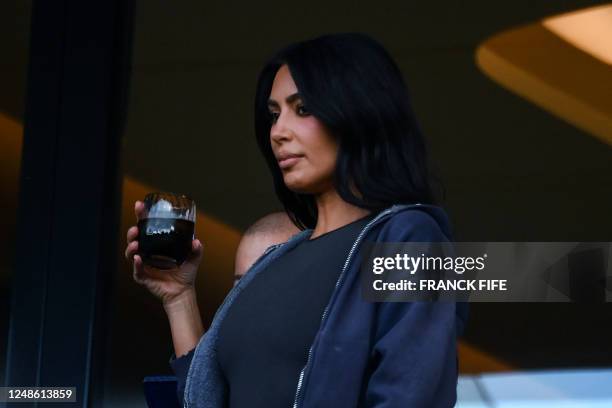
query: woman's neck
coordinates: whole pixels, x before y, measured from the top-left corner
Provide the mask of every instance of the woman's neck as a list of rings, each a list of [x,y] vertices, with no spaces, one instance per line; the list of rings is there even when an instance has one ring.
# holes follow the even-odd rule
[[[335,189],[334,189],[316,196],[317,212],[317,222],[312,234],[311,239],[339,228],[367,215],[372,211],[358,207],[346,202],[340,197]]]

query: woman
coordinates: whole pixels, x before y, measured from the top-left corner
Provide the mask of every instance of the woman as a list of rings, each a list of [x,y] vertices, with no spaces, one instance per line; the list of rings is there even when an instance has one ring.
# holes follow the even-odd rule
[[[255,100],[255,126],[257,142],[272,172],[276,193],[289,216],[302,231],[287,242],[268,248],[227,296],[204,337],[193,284],[202,253],[202,244],[194,239],[192,256],[177,270],[162,273],[143,266],[138,251],[136,226],[129,229],[126,256],[134,261],[134,279],[162,299],[170,324],[177,359],[171,362],[179,381],[179,395],[188,407],[450,407],[455,404],[457,375],[456,336],[463,326],[465,315],[451,302],[376,303],[363,301],[359,281],[359,252],[363,242],[433,242],[450,240],[449,224],[443,211],[435,205],[428,173],[425,144],[413,114],[405,84],[395,63],[381,45],[363,34],[340,34],[325,36],[291,45],[280,52],[267,63],[259,76]],[[136,203],[137,215],[142,209],[142,203]]]

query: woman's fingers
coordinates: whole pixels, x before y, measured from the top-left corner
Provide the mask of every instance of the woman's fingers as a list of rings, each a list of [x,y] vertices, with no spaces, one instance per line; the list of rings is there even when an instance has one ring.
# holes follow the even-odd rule
[[[135,225],[127,230],[127,240],[129,244],[126,249],[126,258],[133,261],[133,277],[134,281],[140,284],[144,284],[146,280],[146,275],[144,272],[144,266],[141,257],[137,254],[138,248],[138,241],[135,241],[138,235],[138,228]],[[136,217],[136,221],[140,220],[144,215],[144,203],[140,201],[136,201],[134,205],[134,212]]]
[[[134,207],[135,215],[137,220],[139,220],[144,217],[145,211],[144,203],[140,201],[136,201]]]
[[[131,241],[127,246],[125,252],[125,256],[128,261],[132,260],[133,256],[137,253],[138,249],[138,241]]]
[[[133,241],[138,235],[138,227],[134,226],[131,226],[127,231],[126,238],[127,236],[127,242],[129,243]]]
[[[144,272],[144,268],[142,260],[140,256],[138,255],[134,255],[133,260],[134,265],[133,272],[133,277],[134,281],[140,284],[144,284],[146,280],[146,276]]]

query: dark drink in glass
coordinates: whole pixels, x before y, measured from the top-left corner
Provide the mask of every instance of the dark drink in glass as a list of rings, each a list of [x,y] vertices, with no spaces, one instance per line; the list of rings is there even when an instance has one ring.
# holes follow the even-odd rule
[[[145,207],[145,215],[138,221],[139,237],[139,253],[144,263],[158,269],[171,269],[179,266],[185,261],[191,250],[194,237],[195,221],[195,202],[183,195],[178,195],[170,193],[151,193],[146,196],[144,201]]]

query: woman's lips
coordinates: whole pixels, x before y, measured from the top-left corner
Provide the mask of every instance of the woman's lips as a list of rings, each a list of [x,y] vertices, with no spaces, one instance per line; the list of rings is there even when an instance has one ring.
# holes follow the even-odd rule
[[[279,165],[281,169],[285,169],[291,167],[297,163],[303,156],[291,156],[284,159],[278,161]]]

